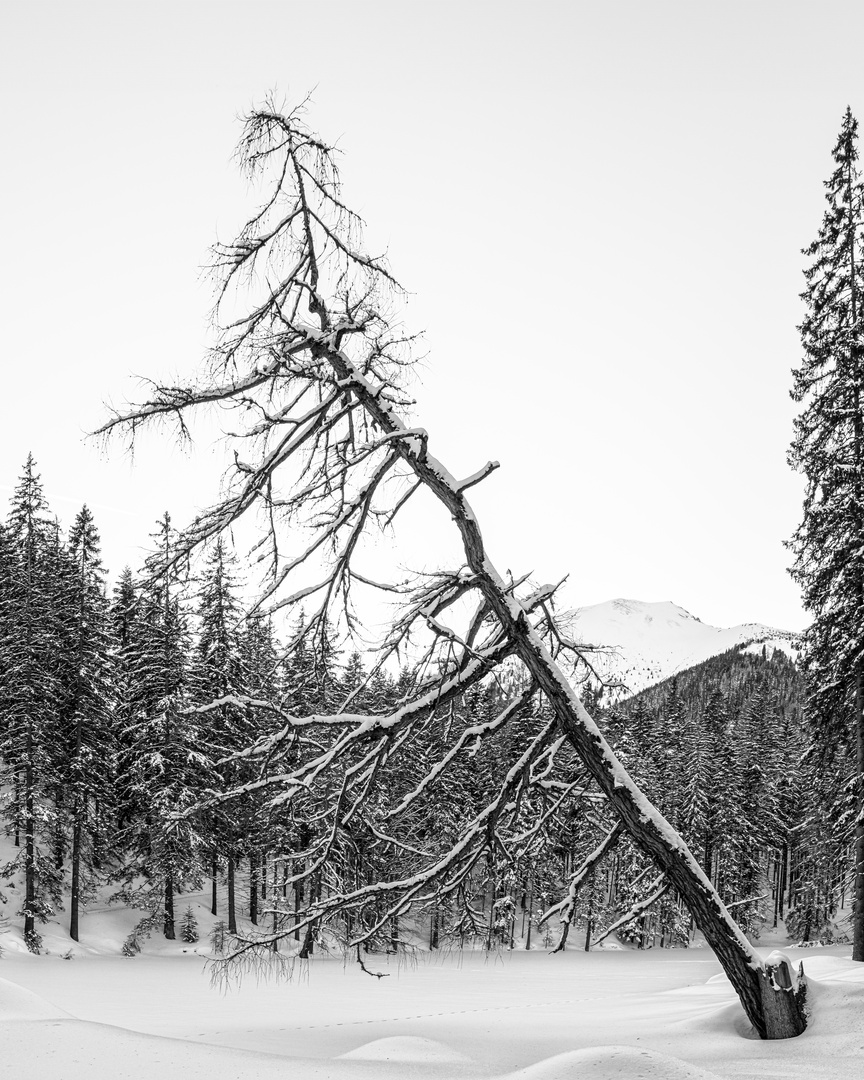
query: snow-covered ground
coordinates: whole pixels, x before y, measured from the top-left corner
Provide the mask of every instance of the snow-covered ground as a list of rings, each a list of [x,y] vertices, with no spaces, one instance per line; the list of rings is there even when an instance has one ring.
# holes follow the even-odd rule
[[[551,955],[541,950],[488,955],[481,952],[423,954],[414,963],[373,956],[368,966],[388,975],[378,980],[337,959],[315,958],[286,983],[246,980],[230,991],[211,986],[202,954],[205,947],[152,939],[144,953],[132,958],[106,954],[116,913],[90,914],[84,943],[70,960],[60,955],[71,942],[46,936],[51,955],[31,956],[4,934],[5,953],[0,961],[0,1051],[4,1074],[19,1080],[54,1077],[60,1080],[327,1080],[465,1080],[493,1077],[534,1080],[649,1078],[656,1080],[768,1077],[859,1080],[864,1076],[864,966],[848,959],[849,946],[789,951],[796,963],[803,958],[811,987],[812,1015],[809,1029],[800,1039],[765,1044],[748,1036],[746,1021],[715,959],[707,949],[636,951],[612,949]]]
[[[794,634],[761,624],[749,623],[727,628],[709,626],[672,601],[655,603],[625,599],[616,599],[575,610],[570,616],[572,628],[577,639],[589,644],[607,647],[610,652],[591,657],[596,668],[604,677],[622,679],[630,693],[634,693],[736,646],[749,642],[753,651],[781,649],[795,656]]]

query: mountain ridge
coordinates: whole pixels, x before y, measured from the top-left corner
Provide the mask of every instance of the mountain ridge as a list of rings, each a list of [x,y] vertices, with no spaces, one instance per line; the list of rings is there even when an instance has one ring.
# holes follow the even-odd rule
[[[710,626],[674,601],[649,602],[624,598],[616,598],[605,602],[576,609],[568,615],[571,632],[577,642],[592,646],[590,660],[599,678],[606,683],[621,683],[621,688],[610,692],[611,697],[631,695],[732,648],[781,650],[795,659],[797,634],[764,624],[749,622],[726,628]]]

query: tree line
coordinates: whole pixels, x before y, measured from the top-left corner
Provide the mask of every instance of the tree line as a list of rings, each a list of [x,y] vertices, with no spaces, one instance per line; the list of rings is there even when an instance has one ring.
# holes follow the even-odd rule
[[[848,866],[849,837],[827,826],[824,802],[825,776],[813,754],[804,716],[806,684],[798,663],[780,649],[735,648],[644,691],[632,699],[606,711],[607,736],[620,757],[692,849],[741,926],[751,937],[783,921],[791,941],[822,944],[833,940],[838,932],[836,917],[851,894]],[[848,934],[848,926],[839,925],[840,937]]]
[[[247,613],[235,558],[219,538],[197,568],[171,565],[172,524],[166,514],[151,538],[152,551],[136,578],[125,568],[108,597],[96,523],[85,505],[65,536],[46,503],[34,461],[29,456],[0,533],[0,754],[4,780],[3,819],[16,853],[0,876],[21,880],[25,941],[37,952],[40,926],[67,899],[69,933],[77,941],[82,913],[98,888],[113,884],[116,899],[142,909],[143,918],[174,938],[177,896],[209,886],[212,912],[224,901],[228,932],[259,925],[277,935],[309,902],[378,880],[396,881],[416,871],[418,849],[443,857],[485,805],[537,724],[518,679],[490,679],[431,713],[405,762],[376,794],[381,817],[410,802],[398,841],[361,823],[343,822],[334,838],[320,823],[328,792],[273,799],[285,769],[314,757],[314,743],[278,746],[280,716],[353,711],[387,716],[415,693],[416,672],[368,670],[363,657],[326,636],[288,649],[267,618]],[[802,783],[796,770],[802,747],[798,671],[781,652],[769,658],[733,651],[605,713],[590,686],[584,688],[615,751],[666,816],[700,854],[721,894],[754,938],[763,924],[803,911]],[[568,881],[615,823],[571,755],[560,747],[546,759],[543,781],[525,787],[510,823],[479,835],[482,852],[457,888],[425,896],[412,912],[409,935],[397,914],[383,921],[380,897],[346,912],[337,905],[294,933],[303,952],[363,935],[364,950],[398,950],[407,946],[563,947],[573,927],[588,948],[615,928],[639,946],[687,944],[694,927],[677,894],[651,899],[650,863],[632,842],[618,838],[610,856],[587,874],[567,906]],[[803,939],[827,933],[824,904],[817,925],[799,917]],[[430,783],[445,746],[446,780]],[[495,738],[500,714],[509,710],[515,720]]]

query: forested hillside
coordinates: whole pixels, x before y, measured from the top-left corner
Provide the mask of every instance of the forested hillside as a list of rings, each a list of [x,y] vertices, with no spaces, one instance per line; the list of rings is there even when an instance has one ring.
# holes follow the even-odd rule
[[[739,646],[646,690],[606,713],[606,731],[616,750],[696,852],[726,902],[735,905],[736,919],[751,933],[785,918],[792,937],[807,941],[832,935],[832,915],[845,903],[848,835],[826,820],[825,777],[807,750],[808,741],[803,719],[804,678],[794,662],[783,651]]]

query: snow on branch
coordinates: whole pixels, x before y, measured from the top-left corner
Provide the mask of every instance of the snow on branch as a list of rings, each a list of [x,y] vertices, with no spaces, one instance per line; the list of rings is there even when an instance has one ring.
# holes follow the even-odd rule
[[[613,827],[600,843],[587,857],[571,878],[566,897],[542,913],[538,921],[538,926],[542,926],[551,916],[560,912],[562,924],[569,925],[572,921],[575,909],[576,896],[580,887],[606,855],[613,849],[623,834],[624,830],[620,820]]]
[[[463,492],[481,482],[500,466],[499,461],[489,461],[483,468],[461,481],[457,485],[457,491]]]

